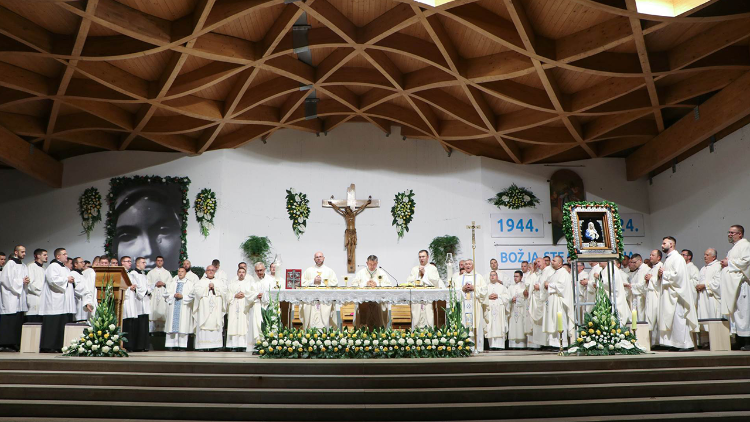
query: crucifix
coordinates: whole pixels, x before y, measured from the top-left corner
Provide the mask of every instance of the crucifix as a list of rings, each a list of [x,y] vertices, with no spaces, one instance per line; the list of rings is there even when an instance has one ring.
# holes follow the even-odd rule
[[[478,320],[476,316],[477,314],[477,302],[476,298],[472,295],[473,300],[472,301],[472,316],[471,327],[473,328],[474,334],[475,346],[478,340]],[[475,221],[472,221],[471,226],[467,225],[465,229],[470,229],[472,232],[472,259],[475,264],[476,260],[475,253],[476,247],[476,238],[475,233],[477,229],[481,229],[481,226],[476,224]],[[476,268],[473,272],[473,277],[472,286],[476,289]],[[475,347],[475,354],[477,349],[477,345]]]
[[[355,184],[351,184],[347,191],[347,198],[344,200],[335,200],[332,194],[331,199],[323,199],[322,206],[328,208],[333,208],[335,212],[344,217],[346,222],[345,239],[344,246],[347,251],[347,272],[352,273],[356,272],[355,252],[357,241],[357,237],[355,225],[355,218],[367,208],[379,208],[379,200],[374,199],[370,196],[367,200],[356,200]]]

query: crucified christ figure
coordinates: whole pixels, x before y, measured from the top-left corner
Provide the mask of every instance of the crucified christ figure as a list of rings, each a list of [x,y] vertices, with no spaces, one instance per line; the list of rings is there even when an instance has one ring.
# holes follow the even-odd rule
[[[344,217],[346,222],[345,237],[345,243],[344,245],[347,250],[347,261],[349,273],[353,273],[357,268],[354,268],[355,258],[355,251],[357,243],[357,237],[355,225],[355,218],[362,212],[372,203],[371,195],[365,204],[361,207],[353,211],[350,207],[346,206],[342,208],[339,207],[331,201],[327,203],[339,214]]]

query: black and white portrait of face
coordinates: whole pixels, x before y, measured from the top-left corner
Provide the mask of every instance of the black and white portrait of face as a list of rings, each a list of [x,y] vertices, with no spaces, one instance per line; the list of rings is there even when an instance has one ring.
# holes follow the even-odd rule
[[[113,249],[119,257],[127,255],[135,258],[141,256],[146,257],[146,269],[154,268],[157,255],[165,258],[164,267],[169,270],[175,270],[179,265],[181,242],[181,226],[180,213],[182,202],[182,197],[179,184],[154,184],[124,189],[115,200],[115,210],[118,217],[114,224],[115,232],[113,240]]]

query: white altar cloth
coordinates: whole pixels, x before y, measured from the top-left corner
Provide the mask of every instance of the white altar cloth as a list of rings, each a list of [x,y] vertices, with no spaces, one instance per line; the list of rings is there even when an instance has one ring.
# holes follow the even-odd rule
[[[385,288],[381,289],[377,288],[347,289],[314,288],[310,289],[274,290],[269,291],[272,297],[279,293],[278,301],[294,304],[319,302],[325,304],[335,303],[339,305],[349,303],[377,302],[378,303],[396,305],[418,303],[429,303],[437,301],[447,301],[449,297],[449,289],[423,288]]]

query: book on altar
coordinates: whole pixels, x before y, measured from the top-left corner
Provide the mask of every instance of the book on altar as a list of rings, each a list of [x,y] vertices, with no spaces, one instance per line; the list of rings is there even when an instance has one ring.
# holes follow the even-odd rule
[[[295,289],[301,287],[301,279],[302,269],[286,269],[286,289]]]

